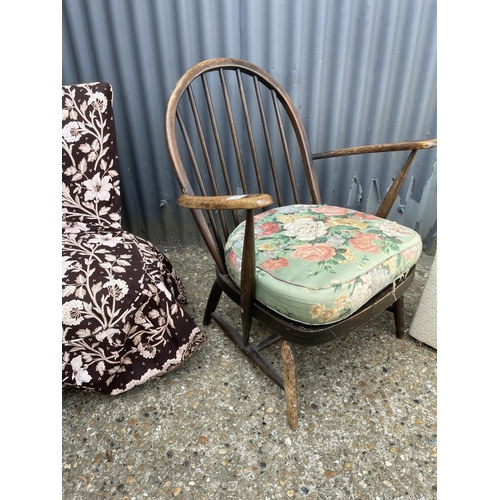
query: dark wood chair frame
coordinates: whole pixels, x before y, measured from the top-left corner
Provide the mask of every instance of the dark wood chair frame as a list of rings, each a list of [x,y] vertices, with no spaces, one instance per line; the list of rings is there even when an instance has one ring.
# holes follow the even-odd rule
[[[438,140],[412,141],[347,148],[312,154],[305,129],[297,109],[286,91],[272,76],[249,62],[237,59],[224,58],[206,60],[194,66],[183,75],[174,88],[168,102],[165,117],[165,135],[168,152],[182,194],[177,201],[180,206],[190,209],[208,249],[214,260],[216,277],[207,302],[203,322],[206,326],[213,318],[220,328],[253,363],[285,392],[286,410],[290,428],[294,430],[298,427],[298,405],[296,359],[294,344],[314,345],[329,342],[363,325],[385,310],[393,311],[395,319],[397,338],[404,338],[404,312],[403,295],[414,279],[415,265],[406,275],[379,293],[350,317],[330,325],[310,326],[288,320],[255,300],[255,262],[254,217],[256,212],[268,209],[274,203],[273,197],[262,189],[262,175],[252,131],[247,95],[241,76],[248,75],[253,83],[269,156],[266,168],[271,169],[278,206],[284,205],[278,179],[279,175],[270,144],[266,114],[261,93],[263,89],[269,89],[280,132],[295,201],[299,204],[297,184],[292,167],[287,139],[283,136],[284,126],[280,109],[284,110],[291,123],[299,150],[310,194],[307,204],[321,204],[320,190],[313,161],[342,156],[401,151],[411,151],[375,214],[386,219],[418,150],[436,147]],[[232,191],[228,163],[222,150],[221,128],[217,120],[207,76],[210,72],[218,73],[243,194],[239,195]],[[246,224],[240,289],[229,277],[224,260],[224,245],[230,231],[227,214],[232,214],[233,227],[240,222],[237,211],[244,211]],[[259,192],[249,192],[243,165],[243,156],[237,135],[234,108],[227,89],[227,80],[231,74],[237,81],[242,112],[249,137],[249,148],[253,161],[252,175],[256,175]],[[187,98],[194,122],[196,139],[199,143],[209,182],[205,185],[200,164],[196,156],[194,146],[179,106],[182,97]],[[223,292],[239,306],[241,311],[241,330],[231,325],[215,311]],[[192,87],[194,80],[201,78],[206,108],[209,116],[210,134],[203,131],[203,120]],[[278,374],[262,354],[263,350],[281,340],[283,375]],[[253,317],[265,325],[273,332],[267,339],[254,346],[250,341],[250,333]],[[193,188],[181,154],[178,141],[178,130],[184,140],[199,188]],[[208,151],[210,140],[215,140],[221,170],[225,181],[222,188],[216,184],[213,161]]]

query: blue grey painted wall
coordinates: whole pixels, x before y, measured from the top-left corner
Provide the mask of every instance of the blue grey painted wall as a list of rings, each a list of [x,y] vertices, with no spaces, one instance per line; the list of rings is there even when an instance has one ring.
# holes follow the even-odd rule
[[[273,75],[289,93],[299,109],[308,132],[313,152],[366,144],[435,138],[437,133],[436,72],[436,0],[62,0],[62,84],[104,81],[113,84],[122,190],[122,207],[125,227],[161,246],[199,241],[189,212],[176,206],[175,200],[180,193],[170,166],[164,139],[164,113],[169,94],[181,75],[199,61],[214,57],[237,57],[251,61]],[[403,152],[324,160],[317,164],[324,202],[373,212],[407,154]],[[418,153],[410,174],[389,217],[417,230],[424,240],[424,250],[433,251],[437,242],[436,148]]]

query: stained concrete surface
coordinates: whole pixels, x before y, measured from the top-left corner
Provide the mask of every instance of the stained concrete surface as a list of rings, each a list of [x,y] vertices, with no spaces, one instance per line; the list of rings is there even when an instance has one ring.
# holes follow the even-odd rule
[[[364,499],[371,500],[404,499],[427,500],[437,498],[437,351],[407,335],[401,341],[396,338],[391,314],[386,312],[366,326],[330,343],[313,347],[297,347],[299,390],[299,429],[291,432],[287,425],[282,391],[248,362],[215,325],[203,326],[201,321],[206,299],[214,277],[212,262],[205,249],[193,246],[185,248],[169,248],[165,251],[184,283],[190,303],[186,309],[208,336],[208,341],[181,369],[114,397],[70,389],[62,393],[62,498],[66,500],[105,499],[133,500],[146,499],[325,499]],[[407,333],[432,262],[432,256],[423,254],[418,263],[415,281],[405,297]],[[219,308],[237,322],[238,310],[230,301],[223,299]],[[279,370],[280,364],[279,345],[265,351]],[[264,335],[264,328],[258,324],[253,328],[256,336]]]

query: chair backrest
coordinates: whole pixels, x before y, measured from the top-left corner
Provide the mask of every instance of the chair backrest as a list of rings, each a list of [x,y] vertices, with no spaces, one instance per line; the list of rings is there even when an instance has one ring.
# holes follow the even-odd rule
[[[192,195],[236,195],[254,193],[266,193],[272,196],[277,207],[297,203],[322,203],[306,132],[298,111],[287,93],[274,78],[255,65],[238,59],[212,59],[197,64],[181,77],[171,94],[165,115],[165,133],[168,152],[182,193]],[[206,212],[202,218],[200,210],[192,210],[202,235],[209,230],[212,236],[204,239],[216,261],[214,253],[223,254],[223,248],[229,233],[243,220],[244,214],[234,211]]]
[[[121,229],[121,207],[115,125],[112,107],[113,91],[110,84],[102,82],[62,86],[62,186],[63,232],[69,233],[73,232]]]

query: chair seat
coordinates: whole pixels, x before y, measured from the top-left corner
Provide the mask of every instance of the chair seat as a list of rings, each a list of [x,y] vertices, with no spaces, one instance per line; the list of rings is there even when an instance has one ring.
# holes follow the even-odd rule
[[[323,325],[332,324],[342,320],[355,312],[379,292],[409,271],[419,258],[422,248],[422,242],[418,233],[395,222],[350,209],[324,205],[292,205],[266,211],[255,217],[256,285],[256,298],[267,307],[292,320],[309,325]],[[240,281],[245,225],[244,221],[230,234],[225,249],[226,265],[231,279],[240,287]]]

